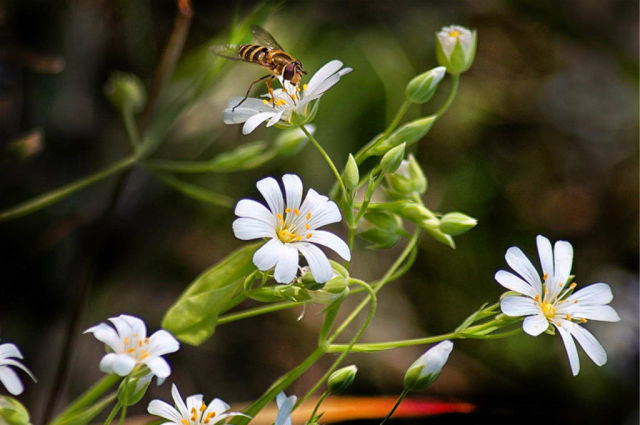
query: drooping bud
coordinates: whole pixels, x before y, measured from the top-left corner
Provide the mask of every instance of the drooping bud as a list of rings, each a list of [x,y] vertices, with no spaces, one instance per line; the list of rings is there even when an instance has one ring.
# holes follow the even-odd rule
[[[352,154],[349,154],[345,167],[344,172],[343,181],[347,189],[352,191],[357,188],[359,181],[359,173],[358,166]]]
[[[444,215],[440,220],[440,225],[439,227],[441,231],[447,234],[454,236],[464,233],[477,225],[477,220],[465,214],[458,212],[452,212]]]
[[[422,104],[430,100],[437,88],[439,83],[445,74],[446,69],[443,65],[432,69],[413,78],[406,87],[405,93],[408,100],[414,103]]]
[[[402,161],[400,166],[394,173],[386,175],[386,179],[388,186],[387,195],[396,199],[406,199],[414,194],[423,194],[427,188],[427,180],[420,165],[411,153],[406,160]]]
[[[30,425],[30,417],[26,408],[17,400],[8,396],[0,396],[0,424],[13,425]]]
[[[438,63],[446,68],[448,73],[455,75],[465,72],[470,68],[474,60],[476,50],[477,38],[476,30],[471,31],[461,26],[453,25],[441,29],[436,35],[436,52]]]
[[[402,162],[405,153],[406,143],[403,143],[391,149],[386,153],[384,155],[380,163],[382,173],[392,173],[397,170]]]
[[[351,386],[354,380],[357,373],[358,369],[356,365],[349,365],[351,366],[344,367],[335,371],[329,376],[327,384],[328,389],[329,393],[338,394],[342,393]]]
[[[130,111],[134,113],[140,112],[146,103],[146,91],[142,82],[139,77],[133,74],[114,72],[110,77],[105,87],[105,95],[114,106],[120,111]]]
[[[274,150],[279,155],[289,156],[297,154],[308,142],[308,138],[302,130],[298,128],[292,128],[280,132],[274,142]],[[309,124],[304,127],[312,136],[315,131],[315,125]]]
[[[380,140],[370,151],[370,155],[383,155],[392,148],[402,143],[406,143],[407,146],[414,144],[425,136],[432,126],[436,119],[436,116],[430,116],[418,119],[405,124],[391,134],[388,138]]]
[[[424,390],[436,380],[447,361],[453,348],[453,342],[446,340],[429,349],[410,366],[405,375],[404,380],[404,386],[406,390],[417,391]]]
[[[403,227],[402,220],[395,214],[385,211],[368,211],[364,216],[362,227],[357,233],[359,237],[372,244],[367,247],[370,249],[382,249],[391,247],[406,233]]]

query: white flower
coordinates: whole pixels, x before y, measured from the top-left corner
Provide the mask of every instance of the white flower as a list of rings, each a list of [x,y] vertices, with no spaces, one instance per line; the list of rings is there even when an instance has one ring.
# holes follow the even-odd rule
[[[461,26],[453,25],[441,29],[436,35],[436,55],[439,64],[447,68],[447,72],[454,75],[459,74],[468,70],[472,64],[475,57],[477,39],[476,30],[471,31]]]
[[[445,340],[430,348],[411,365],[405,374],[404,383],[405,388],[412,390],[421,390],[426,388],[433,383],[440,373],[446,363],[453,348],[453,343],[449,340]]]
[[[589,357],[600,367],[607,362],[607,356],[605,350],[592,334],[578,324],[593,320],[615,322],[621,319],[613,308],[607,305],[612,301],[613,297],[609,284],[603,283],[594,283],[572,294],[577,284],[571,283],[567,288],[573,257],[573,247],[568,241],[557,241],[552,251],[551,242],[543,236],[538,235],[536,241],[542,269],[542,278],[529,260],[519,248],[513,246],[507,250],[505,258],[510,267],[521,276],[500,269],[495,275],[495,279],[506,288],[519,293],[524,296],[507,296],[501,302],[501,311],[508,316],[527,316],[523,322],[523,330],[530,335],[537,336],[548,329],[551,324],[558,330],[566,349],[573,375],[577,375],[580,367],[574,337]]]
[[[250,133],[263,122],[267,121],[267,127],[273,126],[281,120],[289,122],[294,111],[300,115],[308,115],[310,102],[320,98],[325,92],[339,81],[341,77],[351,72],[351,68],[342,68],[343,63],[338,60],[332,60],[319,69],[311,78],[308,84],[304,84],[302,90],[288,82],[279,78],[284,88],[273,90],[274,98],[272,102],[266,99],[248,98],[238,105],[244,98],[240,97],[233,97],[224,111],[224,123],[229,124],[244,123],[242,131],[245,135]]]
[[[0,345],[0,380],[7,390],[7,391],[13,395],[18,395],[22,393],[24,389],[22,382],[16,373],[9,367],[12,366],[21,369],[28,374],[30,378],[36,382],[35,378],[29,369],[16,359],[24,359],[20,351],[16,345],[11,343],[5,343]]]
[[[276,401],[278,408],[278,413],[274,425],[292,425],[291,412],[296,403],[297,397],[294,395],[287,397],[284,392],[280,392],[276,397]]]
[[[325,225],[341,221],[341,214],[336,204],[325,196],[319,194],[313,189],[308,190],[306,198],[302,204],[303,187],[301,179],[297,175],[285,174],[282,178],[286,199],[286,203],[277,181],[270,177],[258,181],[256,186],[268,204],[268,208],[253,200],[241,199],[236,206],[235,213],[238,217],[233,223],[233,232],[238,239],[247,240],[266,238],[271,239],[253,255],[253,262],[259,270],[265,271],[275,266],[274,277],[278,283],[289,283],[296,277],[300,253],[305,257],[315,280],[321,283],[328,281],[334,274],[327,256],[315,244],[323,245],[335,251],[345,260],[350,260],[350,251],[345,242],[332,233],[316,229]]]
[[[457,42],[459,41],[465,54],[473,48],[475,37],[475,30],[471,31],[464,27],[456,25],[450,25],[452,26],[443,27],[436,35],[447,58],[450,58]]]
[[[171,374],[171,368],[162,355],[175,352],[179,349],[179,343],[167,330],[158,330],[148,338],[145,323],[139,318],[128,315],[121,315],[117,317],[109,318],[115,329],[104,323],[89,328],[83,333],[93,333],[95,338],[109,346],[113,352],[106,354],[100,362],[100,370],[106,373],[114,373],[120,376],[125,376],[131,373],[135,367],[142,364],[147,366],[153,375],[157,376],[159,385]]]
[[[230,412],[226,413],[230,406],[220,399],[216,398],[207,405],[203,403],[203,395],[199,394],[188,396],[184,402],[176,385],[173,383],[171,391],[175,406],[175,408],[166,402],[157,399],[150,401],[147,409],[150,414],[161,417],[168,420],[160,425],[214,425],[223,421],[232,416],[249,416],[236,412]]]

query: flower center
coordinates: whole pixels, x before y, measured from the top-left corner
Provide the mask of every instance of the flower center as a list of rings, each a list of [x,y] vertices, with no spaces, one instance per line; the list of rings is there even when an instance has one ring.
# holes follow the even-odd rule
[[[548,319],[550,319],[554,317],[556,312],[555,306],[551,303],[549,302],[545,302],[543,303],[539,303],[539,306],[544,316]]]
[[[451,30],[448,34],[450,37],[457,38],[460,36],[460,32],[456,30],[452,31]]]
[[[311,218],[311,212],[307,213],[304,217],[300,217],[300,211],[296,208],[292,210],[291,208],[286,208],[285,211],[286,218],[279,213],[276,216],[279,222],[276,232],[279,239],[284,243],[288,243],[302,240],[303,238],[301,229],[298,228],[303,226],[305,231],[311,229],[309,222]],[[304,235],[304,238],[308,239],[312,237],[312,233],[309,232]]]
[[[148,337],[142,338],[138,338],[138,334],[134,334],[130,337],[125,337],[123,341],[124,343],[124,349],[123,353],[131,355],[133,357],[138,361],[144,360],[145,358],[149,357],[150,354],[146,348],[150,342]]]

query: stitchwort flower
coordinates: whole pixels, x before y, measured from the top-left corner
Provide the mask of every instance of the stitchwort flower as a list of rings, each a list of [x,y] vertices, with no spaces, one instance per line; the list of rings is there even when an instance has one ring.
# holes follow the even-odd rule
[[[304,256],[316,281],[320,283],[327,282],[333,275],[333,270],[327,257],[315,244],[323,245],[333,250],[346,260],[350,260],[350,250],[344,241],[332,233],[317,229],[327,224],[339,222],[342,218],[336,203],[312,189],[308,190],[306,197],[302,203],[303,185],[301,180],[297,175],[285,174],[282,178],[286,200],[284,199],[278,183],[274,178],[268,177],[257,182],[256,186],[267,202],[268,208],[253,200],[241,199],[236,206],[235,213],[238,217],[232,224],[235,237],[242,240],[265,238],[270,240],[253,255],[253,262],[259,270],[265,271],[275,267],[274,278],[278,283],[289,283],[296,277],[299,261],[299,252]]]
[[[590,320],[615,322],[621,319],[613,308],[607,305],[612,301],[613,297],[610,287],[605,283],[594,283],[574,293],[576,283],[569,283],[573,256],[573,247],[568,241],[557,241],[552,249],[551,242],[543,236],[539,235],[536,240],[542,271],[542,278],[534,266],[519,248],[513,246],[506,251],[505,259],[509,265],[518,275],[502,270],[495,273],[495,279],[503,286],[522,295],[504,297],[501,302],[501,311],[508,316],[526,316],[523,322],[523,330],[529,335],[538,336],[552,325],[556,328],[564,343],[573,375],[577,375],[580,368],[574,337],[598,367],[606,363],[607,357],[605,350],[592,334],[580,325]]]
[[[278,413],[274,425],[292,425],[291,413],[295,404],[298,398],[294,395],[287,397],[284,392],[280,392],[276,397],[276,401],[278,409]]]
[[[197,394],[188,397],[183,401],[176,385],[172,384],[171,392],[175,407],[161,400],[157,399],[150,401],[147,409],[150,414],[161,417],[168,420],[161,425],[214,425],[222,422],[232,416],[249,416],[236,412],[230,412],[226,413],[230,406],[220,399],[214,398],[207,406],[203,401],[203,394]]]
[[[235,124],[244,123],[242,131],[245,135],[250,133],[258,126],[266,121],[267,128],[278,123],[287,125],[292,124],[296,125],[311,121],[313,117],[314,109],[311,103],[321,97],[325,92],[339,81],[341,77],[351,72],[351,68],[342,68],[343,64],[340,60],[332,60],[319,69],[310,79],[308,84],[304,84],[301,91],[298,86],[294,86],[279,78],[284,87],[273,91],[274,98],[261,99],[255,98],[248,98],[239,106],[244,97],[233,97],[224,111],[224,123],[229,124]],[[295,122],[296,116],[301,117],[300,122]]]
[[[439,64],[447,68],[447,72],[454,75],[462,73],[469,69],[474,60],[476,49],[477,36],[475,30],[471,31],[469,29],[456,25],[444,27],[436,34],[436,53]]]
[[[159,330],[147,338],[147,331],[145,323],[139,318],[127,315],[109,318],[115,329],[103,322],[88,329],[83,333],[93,333],[96,339],[106,344],[113,352],[106,354],[100,362],[100,370],[106,373],[114,373],[120,376],[129,375],[138,365],[145,365],[153,375],[157,376],[158,386],[171,374],[171,368],[162,355],[175,352],[179,349],[179,343],[167,330]]]
[[[29,369],[16,359],[22,360],[24,358],[16,345],[11,343],[0,344],[0,381],[11,395],[18,395],[22,393],[24,389],[22,382],[14,370],[9,367],[12,366],[20,369],[27,373],[30,378],[36,382],[35,378]]]

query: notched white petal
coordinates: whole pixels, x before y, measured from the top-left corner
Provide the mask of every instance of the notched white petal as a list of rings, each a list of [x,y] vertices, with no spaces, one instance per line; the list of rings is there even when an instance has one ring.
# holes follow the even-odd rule
[[[537,336],[544,332],[549,326],[549,322],[542,313],[526,317],[523,322],[523,330],[528,334],[532,336]]]
[[[534,298],[538,295],[532,286],[520,278],[513,274],[509,272],[503,270],[499,270],[494,276],[496,281],[506,288],[524,295]]]

